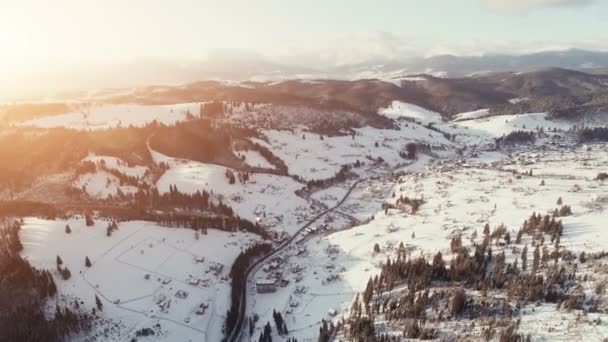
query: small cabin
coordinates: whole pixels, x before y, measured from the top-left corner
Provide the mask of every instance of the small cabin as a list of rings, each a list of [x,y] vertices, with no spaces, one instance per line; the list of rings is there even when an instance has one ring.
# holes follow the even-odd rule
[[[256,282],[256,291],[259,293],[269,293],[276,292],[276,285],[274,281],[266,280],[259,280],[257,281]]]

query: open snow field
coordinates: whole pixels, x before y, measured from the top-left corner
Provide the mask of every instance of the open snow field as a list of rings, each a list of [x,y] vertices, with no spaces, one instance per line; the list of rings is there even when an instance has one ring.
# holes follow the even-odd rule
[[[393,101],[389,107],[380,109],[378,113],[393,119],[403,118],[401,117],[413,119],[424,124],[433,123],[438,123],[442,122],[441,114],[437,113],[415,105],[398,101]]]
[[[275,231],[285,231],[292,234],[305,219],[314,212],[310,207],[307,201],[296,195],[295,191],[304,186],[289,177],[267,174],[253,173],[249,175],[249,180],[241,182],[238,178],[236,170],[232,170],[237,177],[235,184],[230,184],[226,174],[227,167],[168,157],[155,153],[155,159],[167,162],[170,167],[157,182],[157,187],[161,193],[168,192],[171,185],[175,185],[180,192],[191,193],[205,190],[221,197],[223,202],[231,206],[238,215],[253,222],[257,221]]]
[[[234,260],[239,252],[259,239],[254,235],[243,233],[234,234],[210,229],[207,235],[201,235],[196,240],[194,231],[187,229],[160,227],[152,223],[139,221],[120,223],[119,228],[110,237],[106,236],[107,221],[97,221],[93,227],[86,227],[83,219],[58,220],[53,221],[30,218],[25,220],[20,236],[24,246],[23,256],[27,258],[34,267],[50,269],[56,279],[59,291],[58,302],[73,303],[77,298],[82,309],[91,310],[95,307],[95,294],[101,299],[103,304],[102,316],[110,321],[95,326],[95,330],[86,336],[85,340],[114,341],[130,341],[136,330],[160,325],[159,333],[154,336],[153,341],[219,341],[225,314],[230,304],[230,282],[227,275]],[[69,280],[62,280],[55,270],[57,254],[63,261],[63,266],[70,269],[72,276]],[[85,267],[85,256],[90,258],[93,267]],[[65,225],[70,225],[71,233],[65,234]],[[178,291],[183,291],[188,295],[184,298],[180,298]]]
[[[89,195],[94,198],[101,198],[101,199],[116,195],[120,192],[124,194],[133,194],[138,191],[137,187],[128,185],[121,185],[119,179],[112,174],[101,170],[94,173],[88,173],[78,177],[73,184],[73,186],[79,189],[83,189]]]
[[[535,155],[533,164],[522,166],[492,155],[472,160],[464,166],[452,161],[437,162],[418,172],[409,172],[394,182],[378,180],[373,184],[363,184],[358,195],[349,201],[361,204],[386,201],[393,202],[402,194],[411,198],[424,198],[425,202],[415,216],[393,208],[386,214],[377,205],[362,205],[351,211],[363,217],[376,216],[371,222],[346,230],[307,239],[303,244],[284,253],[285,261],[275,270],[257,272],[258,277],[274,277],[276,272],[291,283],[273,294],[254,294],[253,311],[261,316],[261,322],[272,321],[272,309],[280,311],[286,319],[289,329],[298,340],[316,339],[321,319],[333,319],[328,313],[331,309],[339,312],[338,318],[349,308],[356,292],[363,291],[369,277],[378,274],[380,263],[393,256],[402,241],[410,254],[431,256],[440,250],[446,260],[450,259],[450,239],[455,234],[461,234],[466,245],[481,241],[483,224],[488,221],[492,229],[504,222],[513,238],[524,221],[534,212],[544,215],[559,207],[556,203],[561,196],[564,204],[572,206],[573,216],[563,217],[564,231],[561,241],[563,247],[577,254],[582,251],[589,253],[603,251],[608,244],[608,235],[603,232],[608,210],[608,183],[594,180],[597,173],[608,171],[608,145],[593,145],[589,152],[584,147],[569,151],[551,150]],[[562,334],[563,327],[547,331],[533,322],[552,312],[560,315],[563,324],[575,324],[576,313],[561,312],[552,307],[533,312],[529,310],[522,318],[522,332],[529,332],[547,341],[559,339],[578,338],[593,340],[608,333],[608,326],[589,330],[587,335]],[[512,174],[512,168],[533,169],[533,176]],[[380,246],[381,253],[375,254],[372,249],[376,243]],[[320,198],[328,197],[334,191],[324,191]],[[514,155],[513,160],[523,160],[521,155]],[[514,258],[509,251],[508,260]],[[603,321],[608,317],[600,315]]]
[[[198,115],[200,111],[200,103],[184,103],[186,104],[164,105],[149,106],[143,105],[105,105],[97,105],[76,109],[72,112],[63,114],[39,118],[19,123],[18,126],[30,126],[44,128],[62,127],[83,130],[107,129],[116,127],[143,126],[154,121],[168,125],[187,119],[189,113],[193,115]]]
[[[274,166],[269,162],[257,151],[249,150],[244,151],[237,151],[237,155],[243,156],[246,163],[250,166],[270,169],[274,169]]]
[[[558,208],[558,198],[571,207],[573,215],[561,218],[565,227],[560,245],[574,253],[602,251],[608,244],[608,235],[603,232],[608,210],[608,183],[593,180],[599,172],[608,172],[608,144],[575,148],[551,146],[546,138],[539,139],[535,146],[521,146],[505,152],[493,150],[494,139],[517,130],[558,129],[562,135],[572,124],[549,120],[544,113],[479,118],[488,111],[462,113],[456,122],[443,122],[439,114],[397,101],[379,113],[395,119],[406,118],[417,121],[397,120],[398,129],[358,128],[353,135],[322,137],[303,128],[292,131],[263,129],[268,141],[254,139],[285,162],[291,174],[308,181],[333,177],[345,163],[365,162],[364,167],[353,169],[362,181],[349,193],[353,178],[302,198],[294,193],[305,185],[294,178],[253,172],[247,181],[239,179],[239,172],[222,166],[174,158],[151,151],[155,163],[165,162],[170,167],[155,184],[161,193],[175,185],[180,192],[190,193],[206,190],[234,209],[239,216],[259,223],[270,231],[294,234],[316,214],[337,204],[348,194],[341,206],[318,220],[276,259],[262,265],[253,278],[284,281],[274,294],[257,294],[253,283],[249,283],[248,314],[261,318],[251,340],[257,340],[262,326],[272,319],[273,309],[282,313],[291,335],[301,341],[316,341],[321,319],[338,319],[346,314],[356,294],[365,288],[368,278],[379,273],[379,265],[403,243],[411,255],[431,255],[441,250],[445,260],[451,260],[450,238],[461,233],[465,247],[481,240],[483,226],[487,221],[492,228],[504,223],[513,237],[532,212],[544,214]],[[220,341],[230,294],[229,268],[240,251],[257,240],[255,235],[212,230],[196,239],[193,230],[165,228],[146,222],[123,222],[110,238],[106,236],[107,222],[98,221],[94,227],[85,227],[83,219],[50,221],[28,218],[21,232],[25,255],[34,266],[54,270],[57,254],[72,272],[72,278],[64,282],[55,270],[61,301],[68,303],[79,297],[86,309],[94,308],[96,293],[104,303],[103,316],[113,323],[100,323],[87,339],[129,341],[137,330],[158,324],[162,327],[152,341]],[[185,119],[188,112],[198,113],[198,103],[169,106],[110,105],[21,123],[28,126],[94,129],[145,124],[154,120],[169,124]],[[559,311],[553,306],[540,306],[534,311],[525,309],[520,330],[546,340],[591,340],[608,335],[606,324],[587,330],[584,336],[566,332],[577,321],[576,313]],[[96,198],[138,191],[135,187],[122,185],[113,174],[100,170],[77,178],[73,184]],[[87,159],[133,177],[146,177],[146,167],[129,166],[117,158],[90,155]],[[425,200],[416,215],[398,209],[382,210],[383,203],[394,204],[400,196]],[[432,144],[434,150],[411,161],[399,156],[409,142]],[[252,167],[273,168],[257,151],[238,151]],[[558,315],[562,324],[546,329],[537,321]],[[231,185],[225,173],[232,171],[237,181]],[[94,263],[90,269],[84,266],[85,255]],[[73,233],[65,234],[65,224],[69,224]],[[440,132],[419,124],[433,124]],[[457,136],[450,141],[442,132]],[[463,329],[456,321],[452,329]],[[275,333],[273,340],[285,341]],[[373,253],[375,243],[381,252]]]
[[[84,161],[89,161],[93,162],[97,164],[101,164],[109,169],[116,170],[128,176],[135,177],[144,177],[148,168],[144,166],[129,166],[126,162],[119,158],[108,156],[91,155],[84,159]]]
[[[377,129],[370,127],[355,129],[356,135],[325,137],[321,139],[318,135],[300,131],[291,132],[270,130],[264,132],[270,138],[270,144],[257,139],[257,142],[267,147],[288,165],[290,174],[295,174],[306,180],[321,179],[332,177],[340,170],[341,165],[354,163],[358,160],[366,163],[370,163],[369,157],[376,159],[380,157],[392,167],[406,162],[399,154],[408,142],[414,142],[429,143],[438,146],[451,146],[451,142],[446,139],[442,134],[413,123],[401,123],[398,129]]]
[[[137,186],[122,184],[119,178],[104,169],[117,171],[127,176],[140,179],[144,179],[148,174],[149,169],[144,166],[130,166],[124,161],[119,158],[107,156],[101,156],[91,155],[83,159],[83,162],[86,161],[95,163],[97,167],[96,172],[83,174],[76,178],[72,184],[76,188],[84,190],[91,198],[104,199],[110,196],[115,196],[121,193],[125,195],[137,193],[138,189]]]

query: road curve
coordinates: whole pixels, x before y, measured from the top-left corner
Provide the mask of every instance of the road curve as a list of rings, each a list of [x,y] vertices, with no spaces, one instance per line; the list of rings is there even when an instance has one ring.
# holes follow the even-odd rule
[[[240,341],[244,320],[245,320],[247,304],[247,291],[250,281],[249,279],[254,269],[283,250],[296,240],[302,231],[309,227],[321,217],[339,208],[348,198],[357,185],[363,181],[367,180],[367,177],[356,181],[351,185],[348,191],[340,201],[335,205],[316,215],[299,229],[293,236],[267,255],[257,260],[247,268],[245,276],[246,282],[242,290],[239,314],[235,327],[227,340],[229,342],[236,342]]]

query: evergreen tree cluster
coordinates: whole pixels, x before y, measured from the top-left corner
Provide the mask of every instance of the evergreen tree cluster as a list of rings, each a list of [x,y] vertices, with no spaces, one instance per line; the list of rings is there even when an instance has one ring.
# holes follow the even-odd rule
[[[495,140],[495,142],[497,147],[514,145],[523,144],[530,144],[536,142],[536,136],[534,132],[530,131],[514,131]]]
[[[362,164],[356,163],[354,164],[346,164],[342,165],[340,169],[334,176],[324,179],[315,180],[311,180],[306,183],[306,190],[310,192],[315,190],[320,189],[326,188],[338,183],[341,183],[352,177],[356,177],[357,175],[351,171],[352,168]]]
[[[113,232],[117,230],[118,230],[118,225],[116,221],[111,221],[106,228],[106,234],[109,238]]]
[[[282,159],[273,154],[271,150],[262,145],[255,142],[253,142],[249,141],[248,148],[258,152],[271,164],[275,167],[276,174],[285,176],[289,174],[288,171],[288,167]],[[254,170],[257,168],[253,168]]]
[[[515,244],[521,244],[523,233],[533,236],[532,266],[528,267],[528,245],[524,246],[521,255],[521,269],[518,258],[510,263],[506,262],[505,252],[493,253],[491,245],[504,246],[513,243],[505,226],[501,224],[491,232],[489,225],[485,224],[482,243],[473,243],[471,250],[463,246],[460,236],[454,236],[451,242],[452,258],[448,268],[440,251],[429,261],[423,256],[409,258],[402,242],[394,259],[389,258],[382,264],[380,274],[370,278],[364,291],[356,297],[351,309],[346,331],[349,338],[358,341],[387,341],[390,337],[374,333],[373,321],[376,316],[382,314],[387,321],[404,322],[403,336],[407,338],[430,339],[436,338],[438,332],[432,328],[425,327],[425,322],[430,319],[440,321],[463,315],[470,318],[481,317],[501,317],[510,318],[518,308],[511,305],[513,299],[520,305],[535,302],[555,303],[568,309],[578,309],[582,307],[582,298],[572,294],[572,290],[578,286],[576,268],[567,269],[557,263],[561,260],[572,260],[573,256],[559,246],[559,242],[563,229],[561,221],[555,219],[556,215],[541,215],[533,213],[523,224]],[[480,291],[486,300],[480,301],[467,297],[467,290]],[[498,298],[487,298],[488,291],[501,291],[509,300]],[[514,341],[525,341],[515,331],[507,329],[502,334],[506,337],[521,338]],[[544,245],[545,236],[551,237],[552,245]],[[579,262],[584,262],[590,258],[580,253]],[[404,290],[393,291],[398,286]]]
[[[594,128],[585,128],[578,130],[577,135],[578,133],[578,140],[583,143],[586,142],[597,142],[599,141],[604,142],[608,141],[608,127],[596,127]]]
[[[319,333],[318,342],[330,342],[333,335],[336,329],[332,321],[327,322],[324,318],[321,323],[321,325],[319,329]]]
[[[55,296],[57,292],[57,288],[50,271],[35,269],[19,255],[22,247],[18,234],[21,227],[21,222],[0,222],[0,284],[2,284],[0,292],[0,341],[63,341],[67,336],[87,328],[88,316],[73,311],[66,307],[56,307],[55,314],[48,318],[44,310],[47,300]]]
[[[272,342],[272,328],[269,322],[267,322],[267,323],[264,327],[263,331],[262,331],[258,340],[260,342]]]
[[[283,318],[280,312],[278,312],[275,310],[273,310],[273,317],[277,331],[280,335],[287,335],[288,331],[286,323]]]

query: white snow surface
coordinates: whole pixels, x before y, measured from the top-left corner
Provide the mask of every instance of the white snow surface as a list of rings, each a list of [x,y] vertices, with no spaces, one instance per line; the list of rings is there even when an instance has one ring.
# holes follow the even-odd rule
[[[108,156],[99,156],[92,154],[82,160],[85,161],[90,161],[98,164],[102,163],[109,169],[115,170],[132,177],[143,177],[148,169],[147,167],[138,165],[133,166],[129,166],[126,162],[119,158]]]
[[[161,193],[168,192],[171,185],[175,185],[180,192],[191,193],[205,190],[221,197],[223,202],[232,207],[239,216],[254,222],[259,221],[263,224],[272,225],[275,230],[285,230],[291,233],[295,230],[305,217],[309,209],[307,202],[303,199],[295,195],[295,191],[304,186],[289,177],[267,174],[254,173],[249,175],[249,181],[239,182],[237,170],[231,170],[237,178],[235,184],[230,184],[226,174],[227,167],[167,157],[155,151],[155,159],[167,162],[171,166],[158,181],[156,185]]]
[[[473,119],[477,119],[488,114],[489,113],[489,109],[481,109],[476,111],[466,112],[460,113],[455,115],[453,121],[460,121]]]
[[[82,130],[91,130],[106,129],[118,127],[139,126],[143,126],[154,121],[168,125],[174,124],[179,121],[183,121],[187,119],[188,112],[194,115],[198,115],[200,110],[200,103],[183,103],[185,104],[165,105],[153,105],[149,106],[145,105],[126,104],[112,105],[107,104],[101,105],[95,105],[88,108],[84,108],[67,113],[58,115],[44,117],[23,122],[16,124],[19,126],[30,126],[44,128],[48,128],[61,127]]]
[[[230,301],[230,283],[227,277],[234,259],[242,250],[259,239],[254,235],[243,233],[235,234],[211,229],[197,240],[192,230],[177,228],[164,228],[149,222],[138,221],[119,223],[119,229],[109,237],[105,236],[107,222],[98,220],[93,227],[86,227],[83,219],[76,219],[51,221],[27,217],[19,234],[24,246],[22,253],[34,267],[50,269],[58,285],[57,303],[71,307],[75,297],[82,301],[81,309],[91,311],[95,306],[95,294],[101,299],[103,306],[101,316],[115,322],[121,322],[108,338],[100,336],[106,326],[97,324],[87,333],[88,337],[98,335],[104,340],[127,341],[133,338],[136,330],[160,324],[164,334],[154,336],[153,341],[184,341],[193,340],[214,342],[222,339],[221,330]],[[63,267],[68,267],[72,274],[70,279],[62,281],[56,270],[56,255],[63,259]],[[210,306],[202,316],[194,312],[202,302]],[[158,303],[163,296],[170,304],[164,312]],[[187,298],[181,299],[174,296],[178,290],[188,292]],[[223,265],[223,269],[216,275],[209,269],[215,265]],[[85,256],[91,260],[92,268],[85,267]],[[191,285],[189,279],[201,279],[198,285]],[[65,225],[70,225],[71,233],[65,234]],[[196,262],[194,257],[204,257],[204,262]]]
[[[415,105],[399,101],[393,101],[389,107],[380,109],[378,112],[381,115],[394,119],[405,117],[413,119],[420,122],[424,124],[433,123],[438,123],[443,121],[440,114]]]
[[[98,172],[84,174],[80,176],[74,181],[73,186],[80,189],[84,189],[91,197],[103,199],[108,197],[111,195],[113,196],[118,194],[119,190],[124,194],[133,194],[138,191],[137,187],[128,185],[120,185],[120,180],[112,174],[105,171],[96,171]]]
[[[489,153],[470,159],[464,165],[457,161],[437,162],[415,173],[409,172],[396,182],[386,178],[364,183],[354,192],[352,200],[347,201],[340,211],[361,218],[376,216],[371,222],[333,233],[318,235],[306,240],[295,248],[306,248],[308,257],[295,256],[297,249],[288,250],[282,255],[288,259],[283,274],[291,283],[273,294],[255,294],[251,311],[259,314],[263,321],[272,319],[272,309],[280,310],[290,329],[295,330],[298,339],[316,338],[320,319],[337,319],[345,315],[356,293],[364,290],[369,277],[379,274],[379,266],[389,256],[393,257],[398,244],[403,242],[412,255],[424,255],[431,258],[438,250],[442,252],[445,260],[450,260],[452,253],[449,248],[452,234],[461,234],[466,245],[481,243],[483,226],[487,221],[492,228],[504,223],[512,236],[515,236],[524,221],[534,212],[543,214],[551,212],[559,206],[555,203],[560,196],[564,204],[571,205],[574,215],[560,218],[565,226],[561,243],[565,248],[577,254],[583,251],[589,253],[603,251],[608,241],[608,234],[603,234],[604,218],[608,209],[607,182],[598,182],[593,179],[596,174],[608,167],[608,145],[594,145],[589,152],[581,148],[569,151],[551,150],[540,153],[522,152],[512,156],[512,160],[532,160],[533,164],[520,167],[524,170],[532,169],[534,175],[517,178],[508,167],[504,170],[489,164],[496,162],[508,164],[508,157]],[[386,215],[379,205],[384,201],[394,202],[393,193],[414,198],[424,198],[425,202],[417,214],[413,215],[390,209]],[[578,340],[591,340],[608,332],[605,328],[583,332],[579,330]],[[327,190],[317,196],[319,200],[332,203],[344,192]],[[538,327],[533,325],[535,314],[530,312],[525,317],[526,325],[523,331],[538,332]],[[543,333],[545,340],[555,340],[563,337],[558,330]],[[300,281],[290,270],[297,266],[303,269]],[[340,314],[335,318],[328,316],[329,309],[336,309]],[[574,324],[576,313],[563,313]],[[382,251],[374,255],[373,250],[376,242]],[[259,271],[258,275],[271,277],[271,273]],[[473,232],[477,232],[477,240],[471,240]],[[335,225],[339,216],[331,215]],[[530,244],[529,237],[525,236],[523,242]],[[297,287],[303,287],[305,292],[299,292]],[[516,257],[509,254],[509,261]],[[546,185],[539,185],[543,179]]]
[[[380,157],[391,166],[396,166],[406,161],[399,154],[408,142],[415,142],[428,143],[438,146],[449,146],[453,144],[445,138],[442,134],[413,123],[400,123],[399,129],[376,129],[369,126],[357,129],[354,138],[350,135],[326,137],[321,140],[318,135],[300,131],[289,132],[285,131],[267,130],[263,132],[269,137],[269,142],[256,139],[256,142],[267,147],[287,164],[290,174],[295,174],[306,180],[321,179],[332,177],[340,170],[341,165],[354,163],[358,160],[370,164],[369,156],[376,159]]]
[[[274,169],[273,165],[257,151],[251,150],[246,150],[244,151],[237,151],[236,154],[239,155],[244,156],[246,164],[253,167],[258,167],[270,169]]]
[[[538,128],[542,128],[546,130],[552,130],[556,128],[560,130],[568,130],[573,124],[557,121],[549,120],[546,113],[530,113],[528,114],[521,114],[497,116],[482,119],[470,120],[456,123],[461,127],[465,127],[485,133],[497,138],[504,134],[508,134],[514,131],[534,131]]]

